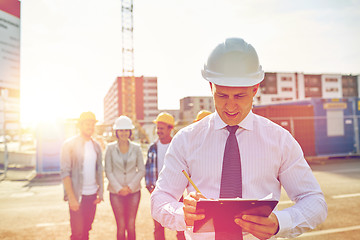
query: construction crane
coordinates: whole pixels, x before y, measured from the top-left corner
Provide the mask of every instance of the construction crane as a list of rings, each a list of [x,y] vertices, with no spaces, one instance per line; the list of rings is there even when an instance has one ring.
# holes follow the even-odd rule
[[[123,114],[128,116],[133,119],[136,119],[135,91],[134,63],[134,57],[133,34],[133,0],[122,0],[122,70],[121,93],[121,101]]]
[[[121,101],[123,114],[126,115],[132,119],[135,126],[139,132],[139,137],[142,142],[149,142],[146,132],[138,122],[136,116],[136,102],[135,93],[136,87],[135,87],[134,64],[134,55],[133,32],[133,0],[122,0],[122,70],[121,93]]]

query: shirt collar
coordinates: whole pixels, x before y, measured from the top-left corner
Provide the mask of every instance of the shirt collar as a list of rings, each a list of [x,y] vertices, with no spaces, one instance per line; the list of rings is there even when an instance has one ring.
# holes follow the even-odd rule
[[[240,128],[242,128],[248,130],[253,130],[253,127],[254,115],[251,109],[249,113],[239,124],[238,124]],[[226,127],[228,125],[222,121],[224,120],[222,120],[217,112],[218,111],[215,111],[214,122],[214,126],[215,130],[222,129]]]

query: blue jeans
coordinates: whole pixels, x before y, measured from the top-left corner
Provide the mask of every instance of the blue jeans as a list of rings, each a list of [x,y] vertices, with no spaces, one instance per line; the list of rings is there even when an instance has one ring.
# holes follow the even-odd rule
[[[71,236],[71,240],[88,240],[89,238],[89,232],[91,229],[92,224],[95,216],[96,208],[96,204],[92,203],[96,200],[97,196],[97,193],[93,195],[82,195],[82,199],[80,205],[80,207],[78,211],[74,211],[70,210],[70,214]]]
[[[117,194],[110,193],[110,200],[111,204],[114,214],[117,225],[117,240],[136,240],[135,225],[136,216],[141,196],[140,191],[137,192],[133,193],[126,196],[121,196]],[[127,239],[125,236],[125,232],[127,232]]]

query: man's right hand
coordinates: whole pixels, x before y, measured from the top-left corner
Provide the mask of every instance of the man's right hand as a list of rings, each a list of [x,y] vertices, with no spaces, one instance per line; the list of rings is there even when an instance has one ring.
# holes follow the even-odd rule
[[[72,185],[72,182],[70,176],[67,176],[63,178],[63,181],[64,187],[68,197],[68,202],[70,210],[74,211],[78,211],[80,207],[80,205],[77,199],[76,199]]]
[[[77,200],[76,198],[69,198],[68,203],[69,201],[69,206],[70,210],[74,211],[78,211],[80,206],[80,205]]]
[[[196,213],[196,205],[200,198],[206,198],[200,193],[194,192],[190,192],[184,199],[183,204],[184,202],[184,206],[183,208],[185,221],[187,226],[193,226],[195,220],[201,220],[205,218],[205,215],[203,214]]]
[[[131,189],[127,186],[123,187],[120,191],[119,189],[118,195],[125,196],[126,196],[131,193]]]
[[[152,193],[155,189],[155,186],[154,185],[150,185],[146,187],[148,190],[151,195]]]

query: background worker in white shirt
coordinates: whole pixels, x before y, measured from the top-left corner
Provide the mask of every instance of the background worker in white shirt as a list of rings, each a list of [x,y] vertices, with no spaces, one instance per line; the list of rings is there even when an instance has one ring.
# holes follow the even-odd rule
[[[150,145],[147,155],[146,170],[145,178],[146,186],[150,193],[152,193],[155,187],[158,176],[163,166],[164,162],[165,155],[168,148],[172,139],[171,133],[173,129],[175,124],[175,120],[173,116],[166,112],[161,112],[154,121],[156,125],[156,130],[158,138],[154,143]],[[164,227],[158,222],[154,219],[154,236],[155,240],[165,240],[165,236]],[[177,231],[177,239],[180,240],[184,239],[184,231]]]
[[[194,233],[190,227],[194,225],[194,221],[204,219],[204,214],[199,214],[195,212],[197,201],[202,197],[217,199],[221,196],[223,182],[222,179],[229,175],[223,174],[225,155],[224,151],[230,134],[228,128],[237,128],[235,134],[241,166],[239,173],[241,177],[241,198],[258,199],[266,196],[271,193],[276,200],[280,199],[282,185],[290,198],[296,205],[280,211],[275,210],[267,217],[244,215],[242,219],[238,218],[234,219],[235,223],[242,228],[244,239],[266,239],[274,237],[294,237],[310,229],[314,228],[320,223],[324,221],[327,215],[327,207],[323,194],[304,157],[300,146],[289,132],[265,118],[252,113],[252,101],[264,77],[264,73],[260,65],[255,49],[241,38],[230,38],[221,43],[212,51],[202,72],[203,77],[209,81],[215,104],[216,112],[200,121],[180,130],[173,139],[168,150],[163,168],[151,197],[153,218],[166,227],[176,230],[186,230],[185,235],[188,239],[242,239],[242,236],[231,236],[223,237],[216,232],[204,233]],[[182,169],[186,171],[203,194],[196,193],[182,173]],[[186,187],[189,193],[182,204],[177,202]]]
[[[78,121],[78,126],[80,134],[66,140],[62,146],[61,157],[61,175],[64,187],[64,200],[68,201],[69,205],[70,214],[71,236],[71,240],[82,240],[89,239],[89,231],[91,230],[95,215],[96,209],[96,205],[103,200],[103,177],[102,154],[100,145],[92,138],[97,120],[92,112],[82,112]]]

